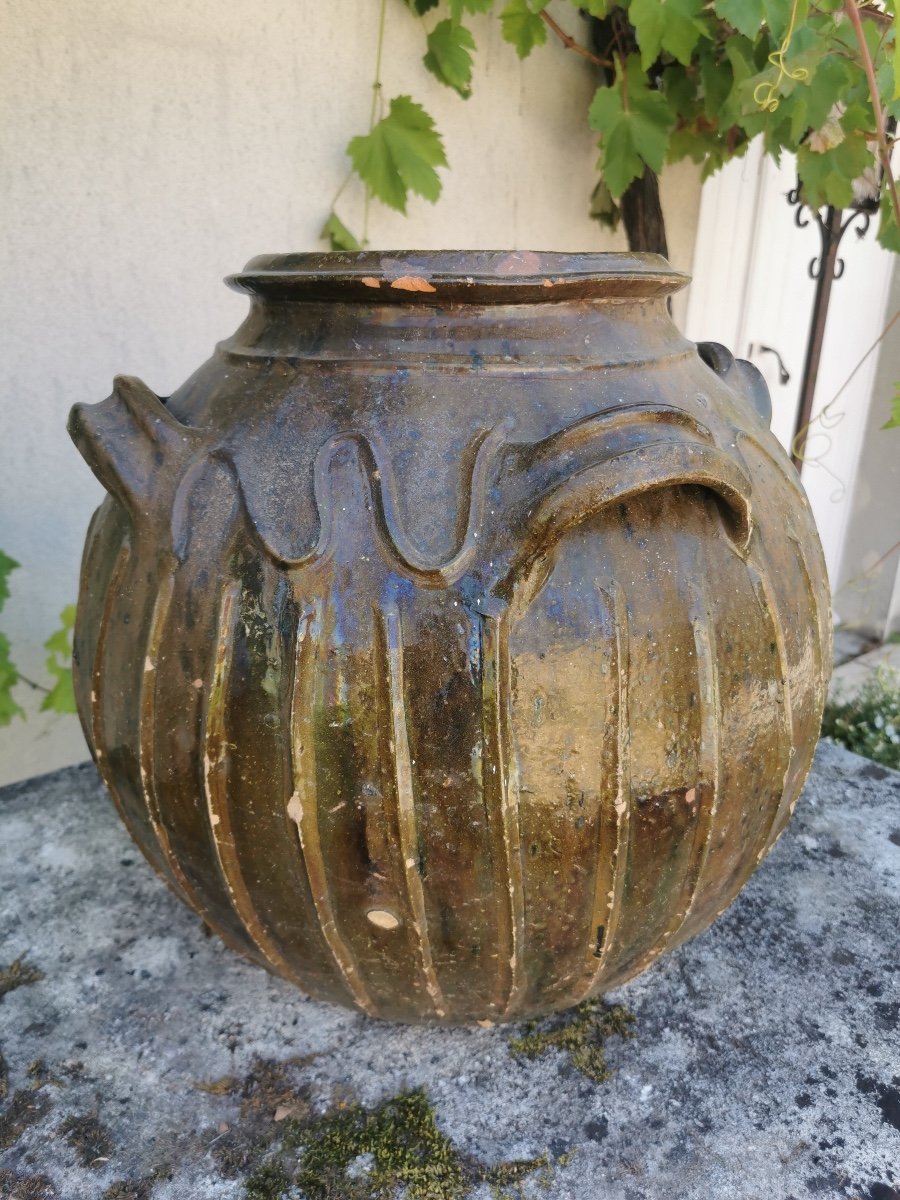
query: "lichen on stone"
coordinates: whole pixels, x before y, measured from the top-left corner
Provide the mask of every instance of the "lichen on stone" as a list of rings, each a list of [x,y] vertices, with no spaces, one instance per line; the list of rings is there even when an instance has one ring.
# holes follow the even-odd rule
[[[568,1054],[572,1067],[596,1082],[602,1082],[609,1078],[611,1073],[606,1059],[605,1044],[610,1035],[631,1039],[635,1016],[623,1006],[606,1004],[599,998],[590,998],[572,1009],[542,1021],[533,1021],[526,1024],[524,1033],[508,1042],[511,1053],[534,1059],[555,1048]]]

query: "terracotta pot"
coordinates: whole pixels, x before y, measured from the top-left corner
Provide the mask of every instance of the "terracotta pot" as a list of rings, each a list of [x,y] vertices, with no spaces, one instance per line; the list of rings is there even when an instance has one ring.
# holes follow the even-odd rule
[[[85,551],[76,639],[76,682],[82,720],[101,772],[136,842],[172,887],[230,945],[313,995],[400,1020],[502,1021],[562,1008],[632,977],[664,950],[703,929],[729,904],[785,826],[803,783],[817,737],[831,659],[828,593],[820,545],[798,477],[767,427],[769,397],[759,374],[717,345],[695,346],[675,331],[665,301],[686,280],[656,256],[457,253],[258,257],[228,282],[253,298],[246,323],[165,403],[135,379],[119,378],[108,401],[72,410],[70,433],[109,495],[92,520]]]

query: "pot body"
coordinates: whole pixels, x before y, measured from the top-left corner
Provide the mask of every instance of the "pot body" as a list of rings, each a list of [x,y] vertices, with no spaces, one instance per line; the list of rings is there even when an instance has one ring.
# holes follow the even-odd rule
[[[831,662],[829,602],[820,545],[797,475],[767,427],[765,384],[719,346],[694,347],[669,322],[665,297],[684,280],[653,255],[369,254],[260,258],[231,282],[252,295],[251,313],[239,331],[165,404],[135,379],[121,379],[103,404],[73,409],[71,434],[109,493],[87,533],[76,633],[75,680],[82,722],[102,775],[134,839],[171,886],[233,947],[314,995],[393,1019],[455,1022],[518,1019],[569,1006],[638,973],[659,953],[704,928],[732,900],[787,823],[812,759]]]

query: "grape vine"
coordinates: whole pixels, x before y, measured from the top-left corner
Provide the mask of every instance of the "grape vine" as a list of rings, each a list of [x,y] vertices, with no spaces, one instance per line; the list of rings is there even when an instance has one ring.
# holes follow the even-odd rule
[[[67,605],[60,615],[60,624],[43,645],[47,653],[46,668],[53,681],[50,687],[39,683],[20,673],[11,656],[11,647],[7,636],[0,630],[0,727],[9,725],[15,717],[25,718],[25,711],[15,698],[15,689],[22,684],[44,693],[40,711],[51,711],[63,714],[76,712],[71,670],[72,638],[75,616],[75,605]],[[0,550],[0,612],[10,595],[9,578],[20,564]]]
[[[900,253],[900,202],[891,162],[895,126],[900,114],[900,0],[551,0],[390,0],[424,27],[423,67],[464,100],[472,94],[477,44],[470,17],[498,17],[502,36],[523,59],[554,37],[571,52],[566,64],[587,63],[597,72],[597,88],[586,114],[576,116],[598,134],[598,183],[590,202],[592,216],[614,228],[624,219],[632,249],[658,249],[665,239],[661,210],[658,236],[630,214],[647,206],[628,202],[640,188],[658,205],[656,178],[664,166],[687,158],[701,165],[704,178],[745,151],[753,138],[763,137],[765,151],[777,160],[785,150],[796,153],[802,196],[810,206],[848,207],[864,188],[880,203],[879,242]],[[442,189],[439,169],[448,166],[444,141],[431,116],[410,94],[384,99],[381,78],[388,0],[380,0],[377,58],[369,129],[348,142],[351,169],[332,205],[321,234],[335,250],[358,250],[368,243],[368,208],[372,198],[405,214],[411,193],[436,202]],[[338,214],[338,200],[354,176],[364,189],[364,220],[358,237]],[[565,27],[579,22],[580,38]]]

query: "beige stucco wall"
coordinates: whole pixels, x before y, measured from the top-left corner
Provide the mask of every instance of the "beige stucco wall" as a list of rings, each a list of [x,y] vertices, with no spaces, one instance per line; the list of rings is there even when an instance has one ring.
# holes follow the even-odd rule
[[[172,391],[238,323],[247,304],[219,281],[255,253],[319,248],[318,231],[348,164],[342,148],[368,121],[378,5],[355,0],[316,4],[287,0],[127,0],[1,0],[4,69],[0,75],[0,255],[2,352],[0,356],[0,546],[21,562],[2,621],[22,671],[44,679],[42,645],[63,606],[74,598],[82,536],[101,491],[67,440],[63,425],[71,402],[103,399],[116,372],[137,374],[161,395]],[[583,117],[594,85],[590,67],[555,43],[521,64],[500,37],[496,20],[475,22],[480,49],[475,95],[466,103],[432,79],[421,65],[422,29],[400,0],[388,0],[385,94],[411,93],[437,118],[451,163],[440,203],[413,202],[408,219],[374,205],[370,233],[373,247],[600,249],[620,246],[586,216],[596,154]],[[42,772],[86,757],[76,719],[33,716],[0,732],[0,782]],[[673,262],[690,268],[699,194],[697,171],[687,165],[667,172],[664,193]],[[347,223],[360,227],[361,192],[351,185],[341,204]],[[558,14],[574,30],[578,19],[566,4]],[[20,699],[34,710],[33,697],[21,687]]]

